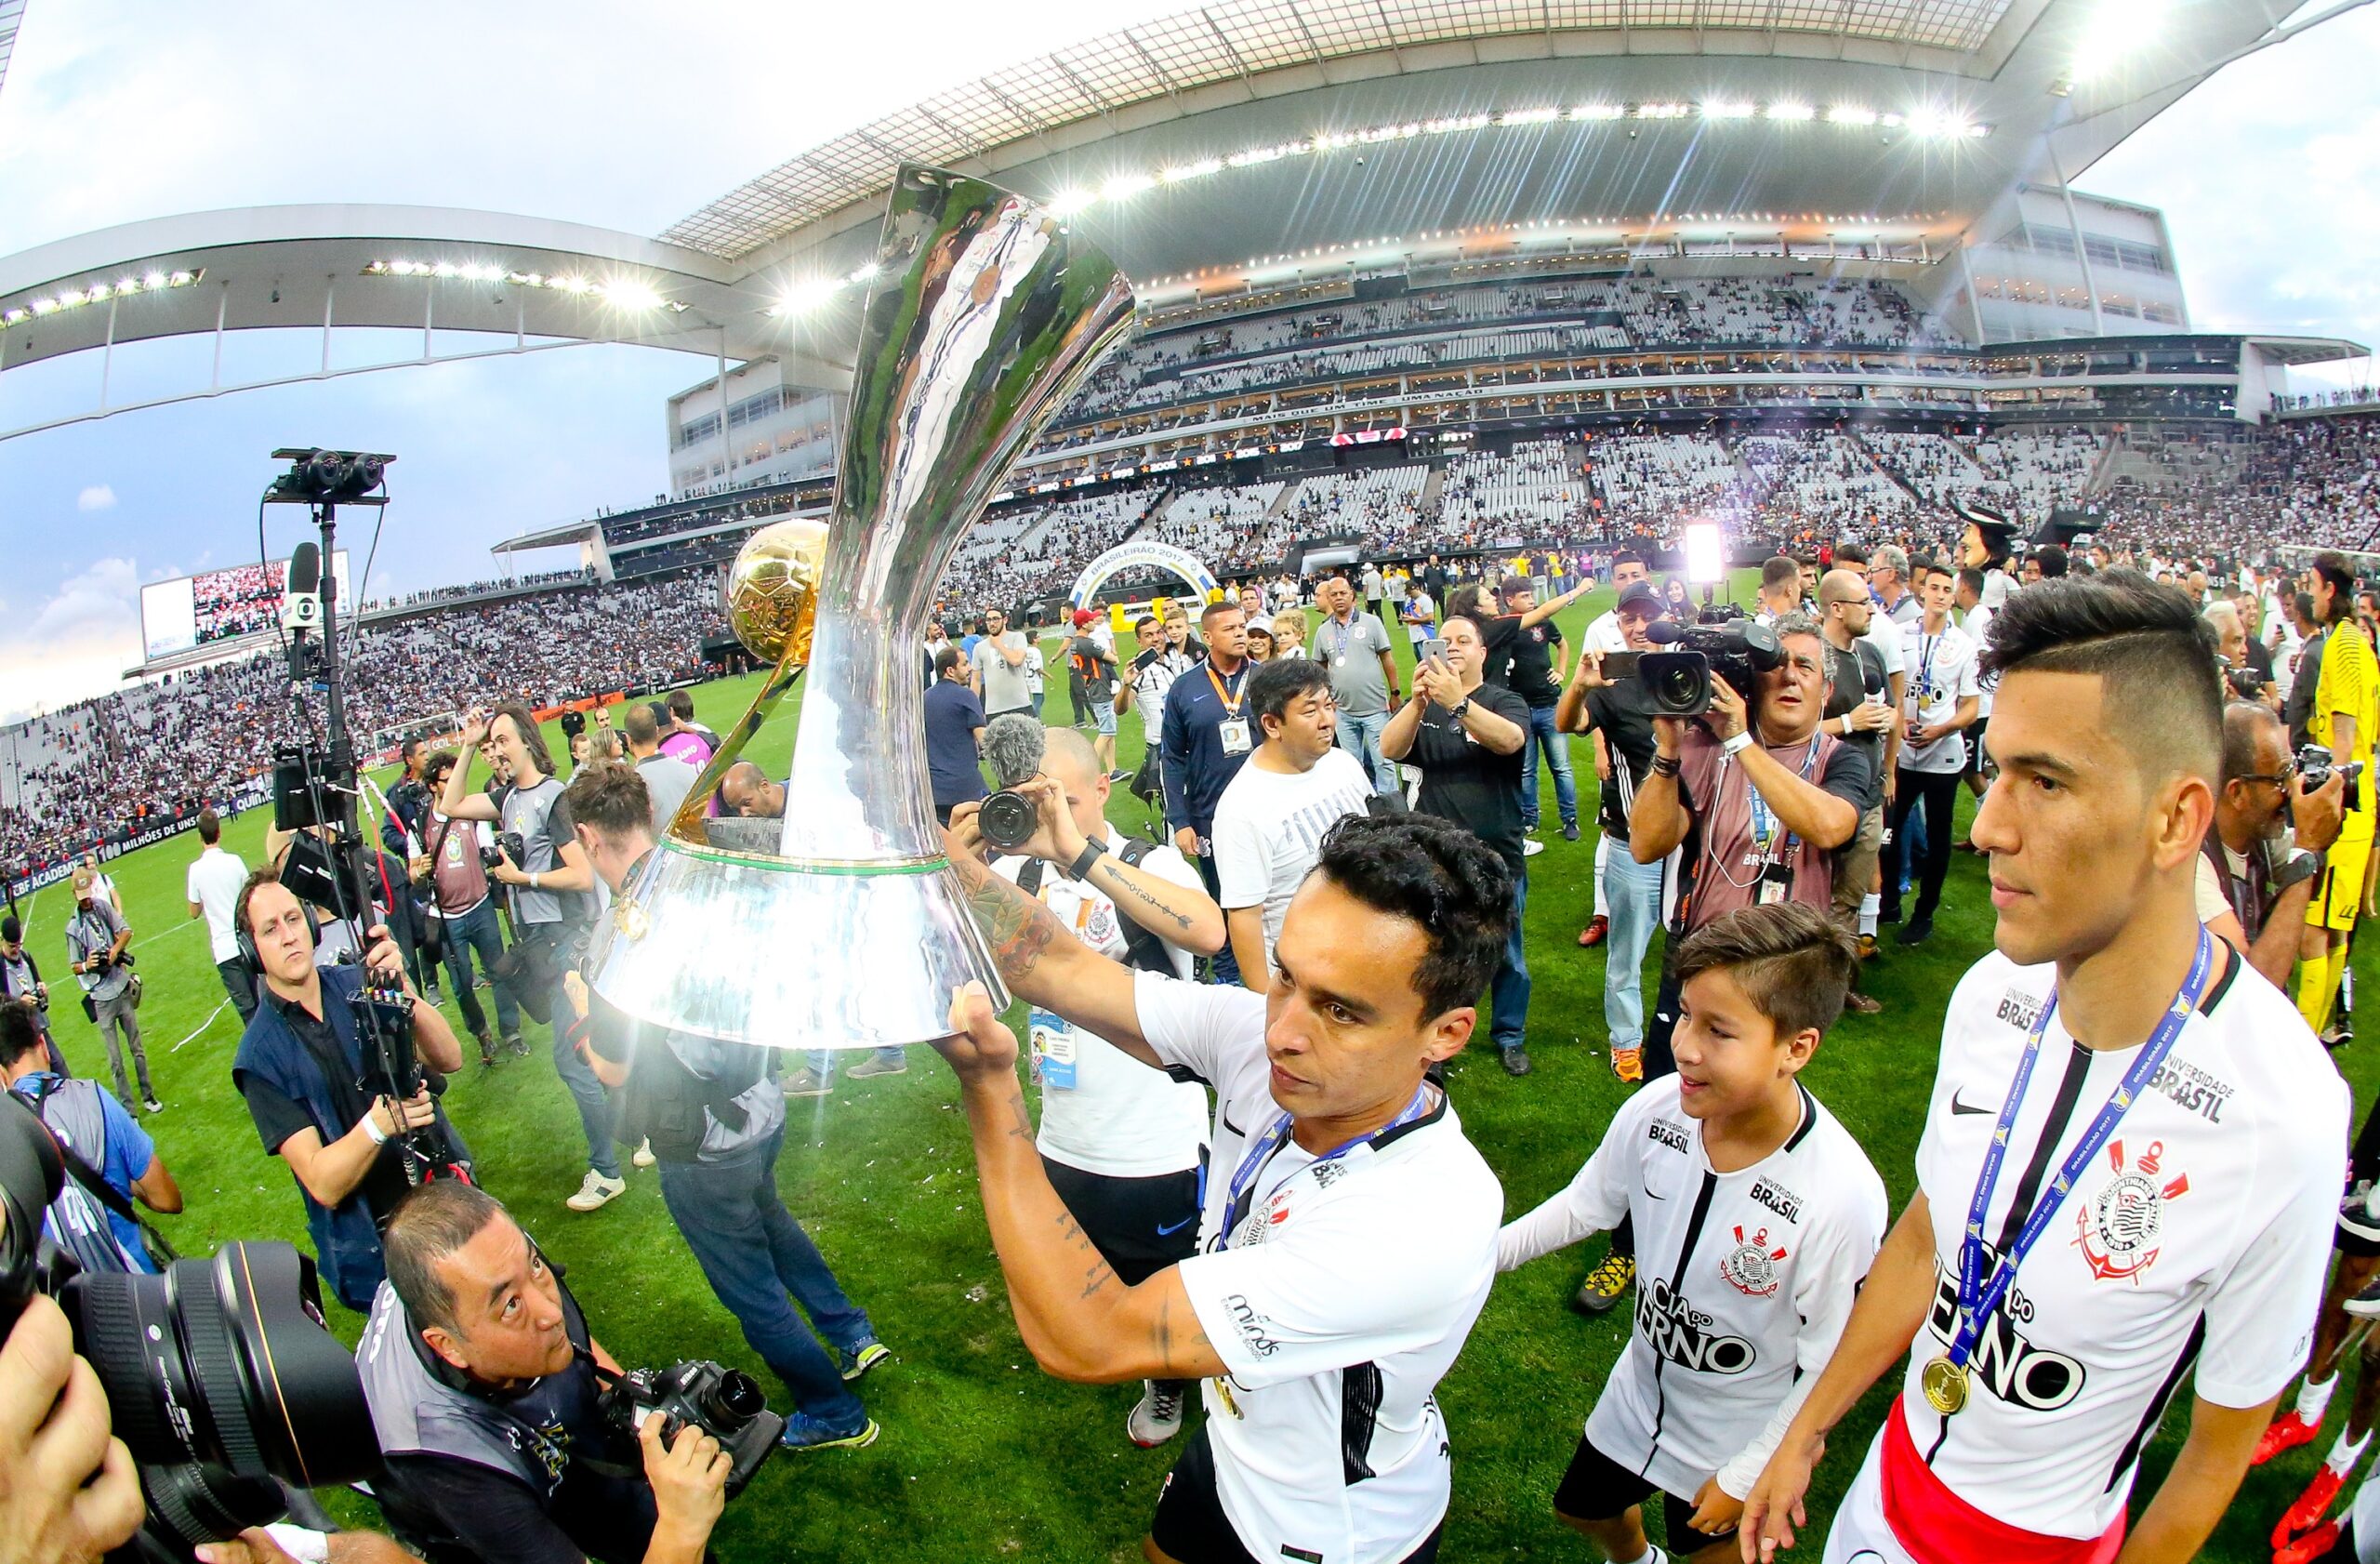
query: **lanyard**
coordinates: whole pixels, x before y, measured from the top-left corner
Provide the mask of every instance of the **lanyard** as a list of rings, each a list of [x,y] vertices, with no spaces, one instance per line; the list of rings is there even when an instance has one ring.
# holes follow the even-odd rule
[[[1984,1276],[1984,1224],[2014,1123],[2058,998],[2054,986],[2031,1028],[1983,1160],[1962,1242],[1959,1280],[1960,1319],[1947,1355],[1952,1366],[1964,1368],[1990,1317],[2004,1299],[2016,1271],[2043,1233],[2061,1203],[2108,1141],[2125,1112],[2165,1060],[2203,993],[2213,966],[2215,947],[2202,926],[2197,950],[2182,987],[2106,1104],[2101,1107],[1990,1276]]]
[[[1921,630],[1921,666],[1918,686],[1920,702],[1930,700],[1932,695],[1931,666],[1943,637],[1939,632],[1928,639]]]
[[[1317,641],[1319,641],[1321,629],[1336,629],[1338,632],[1329,648],[1330,654],[1333,657],[1342,656],[1346,649],[1349,635],[1354,627],[1356,615],[1351,615],[1349,620],[1343,623],[1333,617],[1327,617],[1322,627],[1317,628]]]
[[[1236,718],[1243,699],[1248,671],[1247,665],[1243,664],[1236,676],[1239,682],[1236,688],[1227,689],[1225,682],[1217,677],[1210,662],[1206,667],[1207,675],[1224,709],[1227,718]]]
[[[1751,823],[1756,844],[1765,855],[1768,855],[1771,837],[1777,823],[1760,791],[1747,775],[1745,779],[1751,812]],[[1814,734],[1801,769],[1801,780],[1808,781],[1814,769],[1820,736]],[[1771,861],[1779,861],[1795,848],[1797,838],[1788,830]]]
[[[1278,1150],[1293,1126],[1293,1117],[1284,1110],[1250,1145],[1231,1179],[1225,1216],[1211,1240],[1210,1253],[1227,1249],[1231,1233],[1245,1219],[1253,1198],[1253,1185],[1262,1169]],[[1376,1131],[1355,1137],[1316,1157],[1309,1166],[1317,1166],[1339,1160],[1359,1146],[1421,1118],[1428,1109],[1428,1085],[1418,1086],[1413,1098],[1395,1119]]]

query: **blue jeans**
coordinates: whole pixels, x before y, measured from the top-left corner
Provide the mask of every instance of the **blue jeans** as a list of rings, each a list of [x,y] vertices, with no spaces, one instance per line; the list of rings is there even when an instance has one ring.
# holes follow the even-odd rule
[[[587,1144],[589,1167],[608,1180],[622,1176],[614,1139],[615,1114],[606,1088],[568,1040],[570,1017],[574,1012],[562,977],[556,977],[551,1000],[553,1025],[552,1055],[556,1069],[575,1103]]]
[[[1613,1049],[1641,1047],[1644,1038],[1644,1000],[1641,987],[1642,967],[1653,935],[1659,924],[1664,863],[1636,864],[1626,844],[1614,841],[1607,857],[1605,886],[1609,907],[1604,1006],[1609,1044]]]
[[[1337,745],[1358,760],[1371,776],[1376,792],[1389,794],[1399,790],[1395,764],[1382,756],[1380,744],[1390,716],[1384,711],[1366,716],[1352,716],[1342,711],[1336,718]]]
[[[719,1300],[735,1316],[749,1345],[792,1391],[799,1408],[840,1432],[855,1432],[865,1421],[864,1406],[787,1297],[798,1299],[820,1335],[848,1351],[873,1333],[867,1315],[848,1299],[814,1244],[783,1204],[776,1191],[774,1170],[783,1138],[782,1126],[765,1140],[716,1161],[661,1161],[659,1171],[664,1200]]]
[[[1527,875],[1524,864],[1513,866],[1515,879],[1513,921],[1504,951],[1490,987],[1491,1012],[1490,1039],[1500,1050],[1517,1048],[1524,1043],[1531,985],[1525,956],[1523,930],[1527,895]]]
[[[475,991],[471,958],[476,951],[480,972],[488,977],[495,999],[498,1028],[507,1040],[519,1035],[521,1023],[518,1002],[509,988],[495,978],[495,965],[502,954],[501,935],[492,896],[462,915],[443,919],[443,961],[468,1029],[475,1036],[486,1033],[486,1014]]]
[[[821,1049],[810,1051],[807,1055],[807,1066],[813,1074],[822,1080],[831,1080],[834,1070],[834,1062],[839,1053],[848,1051]],[[879,1060],[889,1063],[901,1061],[905,1055],[902,1048],[896,1045],[878,1049],[873,1052]]]
[[[1541,752],[1553,773],[1560,818],[1565,826],[1576,824],[1578,817],[1578,791],[1567,738],[1556,724],[1557,707],[1529,707],[1528,733],[1525,741],[1521,806],[1524,828],[1535,829],[1540,816],[1537,780],[1537,758]]]

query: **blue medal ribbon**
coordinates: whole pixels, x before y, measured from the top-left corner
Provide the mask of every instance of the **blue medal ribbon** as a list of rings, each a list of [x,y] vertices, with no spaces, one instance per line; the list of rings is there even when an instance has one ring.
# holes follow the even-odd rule
[[[2019,1266],[2045,1232],[2053,1217],[2173,1049],[2205,990],[2215,961],[2215,940],[2202,925],[2196,955],[2180,989],[2106,1104],[2101,1107],[1988,1279],[1984,1276],[1984,1226],[2015,1120],[2058,998],[2054,985],[2032,1027],[1985,1155],[1962,1241],[1959,1283],[1960,1319],[1946,1356],[1954,1371],[1964,1371],[1988,1319],[2004,1300]]]
[[[1253,1185],[1259,1173],[1289,1134],[1294,1123],[1293,1116],[1285,1110],[1252,1141],[1231,1179],[1225,1216],[1210,1243],[1210,1253],[1226,1250],[1232,1232],[1245,1220],[1253,1199]],[[1416,1120],[1429,1111],[1429,1089],[1426,1082],[1418,1087],[1412,1099],[1394,1120],[1374,1131],[1355,1137],[1315,1158],[1309,1167],[1333,1161],[1396,1129]]]

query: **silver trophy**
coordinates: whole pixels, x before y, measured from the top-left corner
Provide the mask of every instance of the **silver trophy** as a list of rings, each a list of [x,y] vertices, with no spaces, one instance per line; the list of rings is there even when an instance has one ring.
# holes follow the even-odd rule
[[[782,524],[757,536],[730,578],[731,609],[740,633],[775,669],[596,935],[588,957],[594,989],[623,1013],[673,1029],[787,1049],[879,1047],[944,1037],[953,989],[980,980],[1002,1008],[1009,998],[946,857],[932,804],[923,740],[920,651],[932,592],[959,542],[1012,466],[1130,322],[1133,297],[1117,268],[1043,207],[974,178],[906,165],[895,179],[857,348],[849,420],[828,524]],[[798,678],[806,683],[783,822],[703,819],[704,805],[749,737]],[[738,838],[764,826],[774,842]]]

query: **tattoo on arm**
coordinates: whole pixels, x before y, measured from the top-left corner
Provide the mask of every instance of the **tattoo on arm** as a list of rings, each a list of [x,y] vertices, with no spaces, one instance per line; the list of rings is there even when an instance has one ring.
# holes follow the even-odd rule
[[[985,934],[1004,979],[1012,984],[1031,972],[1043,955],[1065,932],[1056,919],[1039,903],[967,855],[952,855],[952,861],[966,890],[970,910]]]
[[[1180,1369],[1186,1359],[1195,1360],[1213,1353],[1210,1339],[1199,1325],[1194,1310],[1189,1323],[1187,1339],[1181,1343],[1182,1356],[1176,1354],[1176,1332],[1170,1319],[1172,1298],[1169,1295],[1159,1298],[1157,1315],[1151,1326],[1151,1336],[1160,1363],[1169,1371]]]
[[[1097,867],[1107,871],[1098,876],[1103,887],[1114,895],[1118,893],[1127,894],[1142,906],[1169,920],[1178,928],[1186,933],[1192,924],[1189,918],[1167,908],[1146,890],[1117,870],[1117,866],[1103,860]]]

